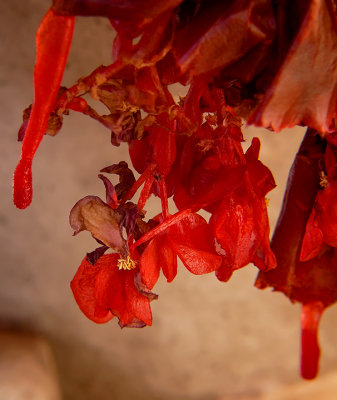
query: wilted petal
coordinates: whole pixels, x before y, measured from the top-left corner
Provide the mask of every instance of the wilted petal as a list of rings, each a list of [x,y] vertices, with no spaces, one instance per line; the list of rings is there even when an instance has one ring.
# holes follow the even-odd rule
[[[71,226],[74,230],[75,235],[84,230],[88,230],[92,235],[95,238],[99,240],[109,247],[121,254],[125,254],[125,247],[126,243],[122,236],[121,225],[121,215],[116,211],[102,201],[99,197],[93,196],[86,196],[86,197],[78,201],[73,208],[70,213],[69,221]]]
[[[127,163],[123,161],[122,161],[117,164],[114,164],[104,168],[99,172],[101,172],[113,174],[117,174],[119,177],[119,182],[115,187],[116,192],[118,197],[119,198],[123,197],[126,192],[131,188],[135,181],[135,178],[133,173],[131,169],[129,168]]]
[[[109,247],[104,245],[95,249],[95,250],[89,253],[87,253],[86,258],[88,262],[92,265],[94,265],[97,261],[109,248]]]

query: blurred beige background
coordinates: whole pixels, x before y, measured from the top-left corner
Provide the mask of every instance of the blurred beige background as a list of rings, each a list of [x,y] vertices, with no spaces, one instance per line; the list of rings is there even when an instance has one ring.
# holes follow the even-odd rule
[[[35,47],[35,31],[50,2],[46,0],[13,0],[0,2],[0,90],[1,158],[0,237],[1,254],[0,285],[0,325],[6,330],[19,330],[42,334],[49,342],[55,358],[64,399],[165,400],[253,400],[275,396],[293,387],[306,388],[305,397],[309,398],[312,384],[302,383],[298,376],[299,342],[299,307],[291,304],[282,294],[259,291],[253,287],[257,269],[251,266],[237,272],[228,284],[219,283],[213,275],[194,277],[181,267],[175,281],[168,285],[162,278],[155,288],[160,300],[152,303],[154,322],[152,327],[139,330],[119,328],[115,320],[105,325],[96,325],[84,317],[73,300],[69,285],[82,257],[96,245],[87,232],[73,238],[68,222],[69,211],[77,200],[88,194],[104,196],[103,186],[97,178],[98,169],[125,158],[126,148],[115,149],[110,144],[109,132],[89,118],[74,113],[66,119],[61,133],[55,138],[45,137],[34,162],[34,196],[32,205],[25,211],[15,209],[12,203],[12,175],[20,154],[20,146],[15,139],[21,120],[22,110],[32,102],[32,82]],[[110,62],[113,32],[107,20],[96,18],[79,18],[63,84],[70,85],[79,77],[87,74],[96,66]],[[278,186],[270,195],[270,219],[273,228],[279,211],[289,168],[304,132],[301,128],[276,134],[251,128],[247,132],[248,137],[258,134],[262,140],[262,159],[273,171]],[[335,380],[334,371],[337,365],[337,341],[334,328],[337,320],[337,309],[331,308],[324,314],[320,332],[322,351],[320,382],[326,386],[326,379]],[[285,394],[282,399],[302,398]]]

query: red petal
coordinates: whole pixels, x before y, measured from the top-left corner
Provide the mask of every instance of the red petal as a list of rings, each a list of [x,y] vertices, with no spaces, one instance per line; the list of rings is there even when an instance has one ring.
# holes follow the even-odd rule
[[[238,269],[245,266],[251,262],[254,253],[257,236],[255,225],[255,219],[252,206],[247,200],[238,198],[233,196],[229,196],[221,202],[217,210],[213,214],[210,220],[210,224],[216,237],[217,241],[221,247],[224,255],[232,266],[232,270]]]
[[[335,105],[337,98],[337,36],[326,0],[315,1],[311,0],[297,35],[288,51],[283,63],[258,108],[248,122],[260,126],[271,128],[276,131],[297,125],[305,125],[322,132],[333,132],[335,128],[333,120],[336,115]]]
[[[166,128],[159,127],[155,127],[151,128],[151,131],[155,132],[155,138],[153,146],[153,158],[157,165],[160,173],[167,177],[173,164],[176,158],[177,152],[175,138],[174,126],[171,122]]]
[[[119,325],[122,327],[139,327],[152,324],[152,315],[149,303],[149,299],[137,290],[134,282],[135,274],[135,270],[130,271],[126,270],[119,270],[117,266],[117,262],[119,258],[119,254],[109,254],[101,257],[95,265],[99,266],[100,270],[96,280],[95,293],[98,303],[110,310],[112,314],[116,315],[119,319]]]
[[[305,232],[302,244],[300,256],[299,260],[302,262],[307,261],[315,257],[319,254],[322,249],[324,244],[323,239],[323,234],[317,223],[317,218],[315,205],[312,210],[309,218],[306,225]]]
[[[106,323],[114,317],[107,308],[98,304],[95,291],[96,282],[97,276],[100,270],[100,265],[92,265],[84,258],[71,283],[71,288],[75,299],[82,312],[91,320],[97,323]]]
[[[199,214],[191,213],[188,217],[178,223],[170,228],[168,234],[174,250],[189,271],[198,275],[215,271],[221,264],[222,260],[220,256],[216,254],[211,231],[207,223]]]
[[[337,247],[337,180],[333,180],[335,181],[330,182],[325,189],[318,193],[317,197],[317,201],[319,209],[318,214],[319,226],[323,233],[323,241],[333,247]]]
[[[315,302],[302,305],[301,322],[301,374],[304,379],[314,379],[317,375],[319,366],[320,350],[318,342],[317,333],[319,323],[323,312],[325,308],[322,302]]]
[[[140,258],[139,266],[141,274],[142,280],[149,289],[152,289],[159,277],[161,268],[169,283],[174,279],[177,273],[177,261],[176,256],[172,250],[165,234],[161,234],[153,238],[146,247]]]
[[[185,27],[176,35],[174,50],[177,58],[177,62],[181,69],[190,79],[195,76],[226,67],[241,58],[248,51],[259,43],[270,41],[274,34],[275,24],[273,12],[269,1],[257,1],[248,0],[244,1],[236,1],[229,4],[225,2],[204,2],[202,11]]]

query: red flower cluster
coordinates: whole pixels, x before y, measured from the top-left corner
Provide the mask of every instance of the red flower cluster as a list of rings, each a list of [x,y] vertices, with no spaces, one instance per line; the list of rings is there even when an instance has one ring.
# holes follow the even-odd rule
[[[35,69],[35,96],[33,106],[26,109],[18,140],[23,140],[22,156],[14,175],[14,202],[18,208],[26,208],[32,200],[32,160],[44,133],[55,135],[62,126],[63,116],[73,110],[94,118],[111,131],[111,143],[116,146],[125,143],[128,147],[133,166],[140,175],[137,180],[125,161],[106,167],[100,172],[118,175],[119,183],[114,186],[104,174],[98,175],[106,187],[106,202],[95,196],[88,196],[77,202],[70,214],[70,223],[76,234],[88,230],[101,246],[85,256],[71,284],[75,299],[86,316],[97,323],[104,323],[117,315],[120,326],[141,327],[152,323],[150,301],[158,297],[151,292],[161,271],[170,283],[177,275],[177,256],[192,274],[214,273],[220,281],[227,281],[235,270],[253,262],[260,270],[256,285],[259,289],[270,286],[285,293],[292,301],[302,302],[302,376],[311,379],[317,374],[319,354],[317,327],[322,311],[337,300],[336,248],[337,244],[337,158],[336,154],[337,36],[335,3],[331,0],[237,0],[230,2],[209,2],[205,0],[133,1],[117,2],[106,0],[54,0],[37,33],[37,57]],[[240,128],[244,121],[277,131],[298,124],[310,127],[291,171],[282,212],[270,248],[268,219],[265,195],[276,186],[271,172],[259,160],[260,141],[255,137],[245,154],[241,145],[244,139]],[[116,33],[113,48],[114,63],[100,67],[68,89],[60,86],[74,27],[74,18],[78,15],[108,17]],[[152,219],[145,220],[146,203],[151,195],[160,197],[162,212]],[[190,85],[187,95],[176,104],[169,90],[169,85],[177,82]],[[102,116],[82,98],[86,94],[103,103],[109,113]],[[167,204],[171,197],[179,211],[172,215]],[[201,209],[209,213],[208,221],[198,213]]]

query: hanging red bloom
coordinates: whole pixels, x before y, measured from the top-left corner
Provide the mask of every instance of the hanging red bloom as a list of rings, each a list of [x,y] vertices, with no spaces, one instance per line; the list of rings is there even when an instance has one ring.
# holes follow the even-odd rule
[[[142,292],[136,286],[138,269],[127,270],[119,267],[122,260],[120,254],[108,254],[100,257],[94,265],[90,264],[85,257],[80,266],[71,283],[71,286],[75,299],[81,310],[88,318],[97,323],[105,323],[117,315],[120,327],[141,327],[152,324],[152,315],[149,302],[157,296],[149,292]]]
[[[240,184],[215,207],[210,220],[210,225],[217,241],[219,247],[218,252],[224,256],[222,265],[216,272],[218,279],[226,281],[231,275],[232,271],[243,267],[252,262],[262,270],[268,270],[276,267],[276,260],[274,255],[270,248],[269,239],[269,226],[265,195],[276,186],[271,172],[258,159],[260,144],[258,139],[254,138],[251,146],[247,151],[245,156],[247,169]]]
[[[301,374],[305,379],[313,379],[318,371],[319,356],[320,352],[318,343],[317,332],[321,315],[326,308],[337,301],[337,255],[335,248],[326,245],[315,257],[311,251],[311,260],[303,262],[300,258],[301,248],[306,224],[315,200],[316,194],[319,189],[319,179],[324,157],[326,141],[322,139],[312,130],[308,130],[297,155],[288,179],[287,191],[284,200],[283,208],[272,239],[271,247],[275,254],[278,265],[276,269],[266,272],[260,272],[255,285],[261,289],[272,286],[276,291],[281,291],[293,302],[299,302],[303,304],[301,321],[302,337]]]

